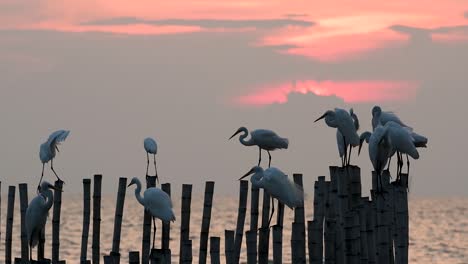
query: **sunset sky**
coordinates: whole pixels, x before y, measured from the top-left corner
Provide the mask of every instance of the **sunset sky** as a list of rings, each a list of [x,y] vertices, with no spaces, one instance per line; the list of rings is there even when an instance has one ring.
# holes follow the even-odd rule
[[[409,1],[405,0],[253,1],[57,0],[1,0],[0,5],[0,118],[3,132],[0,141],[1,174],[6,183],[35,182],[41,167],[38,157],[38,146],[54,129],[67,128],[72,130],[70,137],[63,145],[56,165],[72,186],[80,184],[81,178],[96,173],[104,173],[111,192],[120,176],[142,176],[145,166],[142,138],[153,135],[160,143],[161,176],[177,184],[190,181],[201,186],[203,180],[214,179],[227,191],[235,179],[254,165],[257,151],[226,140],[240,126],[251,128],[270,128],[291,139],[290,150],[273,152],[273,164],[289,173],[304,172],[311,184],[317,175],[327,174],[327,166],[338,163],[334,131],[322,124],[312,124],[314,119],[331,107],[355,108],[366,130],[370,128],[370,109],[376,104],[396,112],[415,129],[430,138],[430,148],[421,151],[421,158],[412,166],[414,194],[419,195],[467,195],[468,177],[464,177],[464,159],[468,145],[464,138],[468,127],[463,103],[468,95],[468,0]],[[363,169],[363,179],[368,183],[370,164],[366,153],[355,160]]]

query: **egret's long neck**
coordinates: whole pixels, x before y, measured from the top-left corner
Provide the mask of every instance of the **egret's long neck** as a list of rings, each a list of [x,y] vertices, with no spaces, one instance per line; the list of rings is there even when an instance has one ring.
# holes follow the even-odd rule
[[[240,143],[246,146],[250,146],[254,145],[253,139],[251,137],[249,140],[245,140],[245,139],[248,135],[248,131],[245,127],[241,129],[243,133],[239,138]]]
[[[46,197],[46,204],[45,202],[44,207],[47,211],[48,210],[52,207],[53,201],[53,192],[49,189],[47,189],[40,193]]]
[[[135,190],[135,196],[138,201],[141,205],[145,206],[143,197],[141,195],[141,183],[142,182],[138,181],[136,183],[137,186]]]
[[[251,176],[251,181],[252,185],[256,188],[263,188],[263,181],[261,180],[263,176],[263,172],[258,172]]]

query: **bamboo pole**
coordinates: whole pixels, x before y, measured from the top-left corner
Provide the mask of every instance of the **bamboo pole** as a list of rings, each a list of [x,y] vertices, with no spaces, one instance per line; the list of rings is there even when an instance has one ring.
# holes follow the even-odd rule
[[[140,259],[139,252],[137,251],[132,251],[130,252],[129,253],[129,264],[140,264]]]
[[[348,189],[346,168],[332,166],[330,169],[332,180],[335,179],[336,183],[337,190],[336,209],[336,235],[335,246],[336,260],[337,264],[342,264],[346,263],[346,259],[345,250],[346,252],[345,243],[345,214],[348,209]]]
[[[21,217],[21,262],[25,262],[29,261],[29,247],[27,237],[27,232],[25,224],[25,216],[28,205],[28,191],[27,184],[25,183],[20,183],[19,186],[20,205]]]
[[[248,186],[248,181],[242,180],[241,179],[240,183],[238,214],[236,231],[234,243],[233,256],[233,260],[235,264],[238,264],[240,256],[243,236],[244,230],[245,219],[247,208]]]
[[[251,203],[250,226],[250,230],[253,231],[257,231],[258,227],[258,222],[259,210],[258,205],[259,207],[259,189],[252,186],[251,189]],[[256,240],[256,235],[255,238]]]
[[[101,193],[102,175],[97,174],[94,175],[93,204],[93,225],[92,256],[92,260],[93,264],[99,264],[100,258],[100,233],[101,211]]]
[[[270,209],[270,196],[267,192],[263,191],[262,215],[262,221],[261,228],[259,229],[258,252],[258,263],[261,264],[267,264],[268,262],[269,250],[269,228],[268,224]]]
[[[305,222],[304,203],[294,209],[294,221],[293,225],[300,225],[300,227],[296,227],[299,233],[296,233],[296,243],[291,245],[293,245],[300,248],[295,249],[293,248],[291,249],[296,252],[294,254],[299,254],[297,258],[299,262],[293,262],[296,263],[305,263],[306,259],[306,250],[305,227]],[[294,182],[303,189],[303,183],[302,174],[293,174]]]
[[[346,213],[345,218],[345,225],[346,253],[345,251],[346,257],[346,262],[350,264],[359,264],[361,260],[360,257],[360,232],[359,215],[357,211],[351,210]]]
[[[407,192],[408,182],[408,174],[401,174],[399,183],[396,188],[396,200],[395,202],[396,206],[395,215],[396,221],[395,221],[397,237],[395,243],[395,263],[400,264],[407,264],[408,262],[409,231],[409,225],[408,202],[408,196]]]
[[[321,248],[323,245],[323,225],[319,221],[314,219],[313,221],[308,221],[308,238],[309,244],[308,242],[309,258],[309,263],[314,264],[321,264],[323,261],[323,248]]]
[[[220,264],[220,237],[210,237],[210,254],[211,264]]]
[[[184,255],[182,257],[182,263],[185,264],[192,263],[192,240],[184,240],[184,244],[183,247],[184,247],[183,251],[182,251]]]
[[[7,219],[5,242],[5,263],[7,264],[11,264],[12,262],[12,232],[13,228],[14,212],[15,195],[16,187],[14,186],[9,186],[8,191],[8,196],[7,215]]]
[[[377,244],[376,251],[377,263],[382,264],[390,264],[389,247],[389,230],[386,217],[387,217],[387,207],[385,203],[385,199],[387,183],[385,178],[383,174],[381,178],[383,190],[378,193],[374,191],[374,195],[376,206],[376,240]],[[377,174],[374,172],[372,172],[373,184],[373,189],[377,190],[378,185],[377,187]]]
[[[314,245],[312,245],[312,239],[318,235],[316,234],[308,239],[308,244],[309,254],[310,258],[314,253],[314,259],[319,259],[321,262],[323,258],[323,240],[325,212],[326,208],[327,200],[325,176],[319,176],[317,181],[315,181],[314,186],[314,212],[314,221],[313,225],[308,224],[308,230],[315,232],[320,232],[320,239],[314,241]],[[315,252],[312,254],[311,249]]]
[[[150,213],[146,210],[144,210],[143,226],[142,241],[142,250],[141,252],[142,264],[147,264],[149,263],[151,239],[152,227],[152,217]],[[151,188],[156,186],[156,176],[148,176],[147,174],[146,179],[146,189]]]
[[[367,214],[367,210],[369,199],[369,197],[364,197],[362,198],[361,199],[361,203],[358,208],[359,213],[360,231],[360,249],[361,263],[368,263],[369,261],[368,239],[367,220],[368,222]]]
[[[185,256],[184,249],[186,249],[184,246],[184,241],[189,240],[190,226],[190,212],[192,188],[192,184],[183,184],[182,189],[182,196],[181,217],[181,221],[180,242],[179,259],[179,263],[182,263],[183,261],[182,257]]]
[[[202,223],[200,236],[199,259],[199,264],[204,264],[206,263],[208,243],[209,233],[211,218],[212,204],[214,188],[215,183],[213,181],[209,181],[205,183],[205,188],[204,203]]]
[[[234,240],[235,232],[231,230],[225,230],[225,252],[226,264],[232,264],[234,259],[233,252],[234,244]]]
[[[170,222],[162,222],[162,243],[161,243],[163,258],[165,259],[166,263],[171,263],[171,259],[170,240]],[[170,196],[171,196],[171,184],[169,183],[165,183],[161,185],[161,189],[165,192]]]
[[[292,263],[305,263],[306,259],[305,258],[305,248],[301,247],[303,246],[303,240],[304,242],[303,236],[305,236],[305,229],[304,224],[295,222],[292,223],[291,245],[291,255]]]
[[[325,264],[335,264],[336,262],[335,242],[336,234],[336,223],[335,219],[330,219],[326,218],[325,221],[325,231],[324,235],[325,245]]]
[[[37,248],[37,258],[38,260],[42,260],[44,259],[45,243],[45,227],[46,229],[45,225],[44,227],[41,231],[41,232]]]
[[[118,188],[116,208],[114,222],[113,240],[112,247],[112,251],[109,253],[113,260],[113,263],[116,264],[120,263],[120,249],[121,229],[123,217],[124,201],[125,201],[127,182],[127,178],[121,177],[119,179],[119,184]]]
[[[246,231],[246,235],[247,255],[247,264],[256,264],[257,262],[257,236],[257,231],[255,230],[248,230],[250,231]]]
[[[283,236],[282,231],[283,227],[279,225],[275,225],[274,227],[273,225],[273,263],[276,264],[280,264],[283,262],[282,259],[282,242]]]
[[[59,256],[60,250],[60,221],[61,211],[62,197],[62,193],[63,181],[57,180],[54,185],[57,190],[54,190],[54,201],[53,208],[52,231],[52,263],[56,263],[60,260]]]
[[[89,234],[90,216],[90,210],[91,198],[90,191],[91,179],[83,179],[83,208],[84,206],[83,215],[83,225],[82,236],[81,245],[80,264],[85,264],[87,259],[87,254],[88,238]]]

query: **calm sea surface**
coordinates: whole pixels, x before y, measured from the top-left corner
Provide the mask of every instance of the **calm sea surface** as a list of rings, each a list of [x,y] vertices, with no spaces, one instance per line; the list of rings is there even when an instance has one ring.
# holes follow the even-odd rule
[[[446,263],[455,264],[468,263],[468,198],[433,198],[429,199],[411,198],[410,203],[410,263]],[[65,259],[69,263],[79,263],[82,223],[82,196],[76,195],[64,197],[62,210],[61,245],[61,259]],[[125,205],[122,232],[121,250],[124,261],[127,261],[129,251],[141,251],[142,220],[143,209],[136,201],[132,192],[128,192]],[[223,237],[225,229],[235,230],[237,215],[237,198],[222,197],[215,193],[210,232],[210,236],[219,236]],[[101,254],[109,253],[112,242],[115,196],[103,196],[102,207],[101,238]],[[194,246],[193,251],[194,263],[198,261],[198,250],[203,201],[200,197],[194,197],[192,201],[190,234]],[[290,262],[290,230],[293,214],[291,210],[285,208],[285,220],[283,257],[286,264]],[[19,208],[16,208],[13,236],[13,256],[20,256]],[[176,221],[171,227],[171,245],[174,261],[178,260],[179,242],[178,233],[180,221]],[[6,196],[2,200],[0,262],[4,262],[4,241],[6,213]],[[51,225],[52,209],[47,227],[46,258],[51,256]],[[306,215],[309,221],[312,217],[312,200],[308,199],[306,206]],[[176,217],[180,217],[180,205],[179,201],[174,201]],[[241,259],[245,261],[246,256],[245,241],[244,237]],[[161,228],[158,222],[157,244],[159,248]],[[220,252],[223,258],[224,242],[222,239]],[[249,224],[249,216],[247,213],[246,222],[246,231]],[[91,251],[91,241],[88,250],[89,260]],[[19,200],[17,195],[16,206],[18,207]],[[92,222],[90,229],[92,233]],[[272,253],[270,249],[270,258]]]

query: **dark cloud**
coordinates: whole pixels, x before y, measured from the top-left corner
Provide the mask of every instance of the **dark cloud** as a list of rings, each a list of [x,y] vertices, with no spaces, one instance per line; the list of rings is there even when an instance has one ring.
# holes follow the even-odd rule
[[[234,20],[212,19],[172,19],[152,20],[148,20],[131,17],[119,17],[110,19],[85,22],[83,25],[119,25],[142,24],[147,24],[161,26],[173,25],[180,26],[197,26],[205,28],[240,28],[253,27],[266,29],[275,28],[293,25],[294,26],[299,26],[306,27],[314,25],[315,23],[307,20],[289,19],[267,19],[255,20],[251,19],[243,20]]]

